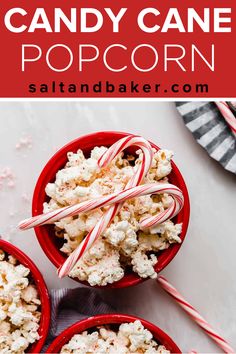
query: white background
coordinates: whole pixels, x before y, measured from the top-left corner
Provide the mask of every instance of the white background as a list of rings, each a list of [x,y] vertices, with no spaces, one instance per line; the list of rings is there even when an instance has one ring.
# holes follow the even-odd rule
[[[0,109],[0,175],[3,168],[10,167],[15,176],[15,186],[10,188],[4,184],[0,190],[1,209],[0,218],[0,233],[4,239],[9,238],[32,258],[43,273],[49,288],[73,287],[78,285],[71,279],[58,280],[55,270],[40,248],[32,230],[22,234],[14,228],[21,219],[30,216],[30,202],[24,199],[31,198],[35,183],[40,172],[44,165],[58,147],[83,134],[101,130],[117,130],[140,134],[162,147],[172,149],[175,153],[175,161],[183,174],[189,190],[191,203],[191,218],[186,240],[177,256],[163,273],[208,320],[213,326],[229,340],[232,346],[236,347],[236,231],[235,197],[236,193],[236,176],[227,172],[207,155],[205,151],[198,145],[184,125],[182,119],[177,112],[173,103],[147,102],[20,102],[0,102]],[[119,290],[103,290],[102,295],[114,304],[120,312],[135,314],[155,323],[168,333],[184,352],[194,348],[200,352],[215,352],[220,351],[159,287],[154,281],[148,281],[137,287]],[[21,138],[28,135],[32,137],[32,148],[23,148],[18,151],[15,147]]]

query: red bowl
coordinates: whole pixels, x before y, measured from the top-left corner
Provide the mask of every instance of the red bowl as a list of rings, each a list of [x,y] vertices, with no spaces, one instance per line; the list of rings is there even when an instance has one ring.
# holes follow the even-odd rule
[[[16,247],[8,242],[4,241],[5,240],[0,240],[0,249],[13,256],[22,264],[26,267],[30,269],[30,273],[38,290],[41,302],[41,315],[39,331],[40,339],[29,347],[26,352],[33,353],[40,353],[41,350],[44,344],[48,334],[50,323],[50,303],[48,291],[46,285],[42,276],[39,270],[29,257]]]
[[[32,212],[33,216],[43,213],[43,203],[48,200],[45,190],[47,183],[55,181],[55,176],[58,170],[64,167],[67,161],[67,152],[75,152],[80,148],[87,156],[94,146],[111,146],[113,143],[130,134],[121,132],[110,131],[108,132],[99,132],[83,136],[69,143],[63,147],[51,158],[42,171],[35,188],[33,197]],[[155,267],[156,272],[159,272],[165,268],[178,252],[186,235],[189,219],[190,210],[188,192],[183,178],[180,172],[174,163],[172,161],[172,171],[169,177],[170,182],[178,186],[183,192],[185,203],[183,208],[179,214],[175,217],[174,221],[177,223],[183,223],[183,226],[181,235],[182,243],[180,244],[173,244],[167,249],[158,254],[158,262]],[[39,242],[45,253],[54,265],[58,268],[62,265],[66,258],[66,256],[59,249],[62,244],[60,244],[61,240],[55,236],[54,230],[52,225],[47,225],[34,228]],[[141,278],[136,274],[131,272],[132,273],[127,274],[119,281],[113,284],[108,285],[102,288],[122,288],[138,284],[146,280]],[[159,149],[155,144],[151,143],[152,147]],[[86,281],[85,285],[89,285]],[[80,282],[77,278],[76,280]]]
[[[153,324],[143,319],[136,317],[128,315],[120,314],[106,314],[104,315],[99,315],[87,318],[74,324],[62,332],[51,344],[46,351],[46,353],[59,353],[63,345],[69,342],[74,335],[101,325],[129,323],[138,320],[140,320],[144,327],[150,331],[153,335],[154,339],[172,353],[181,353],[181,351],[178,347],[168,335],[159,328]]]

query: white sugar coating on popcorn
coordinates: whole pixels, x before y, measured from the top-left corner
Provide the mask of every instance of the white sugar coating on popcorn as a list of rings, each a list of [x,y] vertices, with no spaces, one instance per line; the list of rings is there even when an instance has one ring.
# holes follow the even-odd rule
[[[39,339],[38,328],[39,330],[40,314],[39,308],[40,306],[40,301],[38,292],[35,286],[29,281],[30,270],[21,264],[11,255],[8,256],[0,249],[0,354],[23,354],[27,348],[37,340]]]
[[[107,327],[99,327],[96,331],[89,333],[86,331],[80,334],[74,335],[68,343],[63,346],[60,353],[66,354],[73,353],[79,354],[86,353],[101,353],[117,354],[134,353],[153,353],[166,354],[171,353],[163,345],[159,345],[153,338],[152,333],[145,328],[139,320],[134,321],[136,322],[120,324],[118,331],[111,330]]]
[[[77,277],[83,281],[88,281],[91,286],[100,285],[104,286],[119,280],[125,275],[125,267],[129,266],[142,278],[153,278],[157,277],[154,267],[157,262],[156,253],[167,248],[173,243],[180,243],[181,224],[175,224],[169,220],[155,227],[145,230],[141,230],[140,223],[143,219],[161,212],[169,207],[173,199],[166,193],[154,196],[148,195],[126,201],[121,209],[110,225],[100,237],[81,258],[70,273],[71,277]],[[50,198],[49,202],[44,204],[44,212],[46,212],[87,200],[122,191],[137,169],[142,160],[142,151],[138,150],[132,157],[121,152],[106,168],[101,169],[98,165],[98,160],[108,148],[104,147],[95,147],[91,152],[90,157],[86,158],[80,149],[75,153],[69,152],[66,167],[58,171],[54,183],[49,183],[46,187],[46,193]],[[107,207],[103,207],[74,217],[67,217],[55,223],[56,236],[62,238],[65,242],[60,250],[69,256],[101,218]],[[168,183],[168,176],[171,171],[172,152],[167,150],[155,150],[151,168],[142,183]]]
[[[124,275],[124,269],[120,266],[119,257],[120,259],[119,252],[110,245],[102,240],[98,240],[93,247],[92,246],[84,256],[82,265],[79,264],[72,270],[70,275],[73,277],[79,276],[82,281],[87,281],[93,286],[98,284],[102,286],[112,282],[120,280]]]

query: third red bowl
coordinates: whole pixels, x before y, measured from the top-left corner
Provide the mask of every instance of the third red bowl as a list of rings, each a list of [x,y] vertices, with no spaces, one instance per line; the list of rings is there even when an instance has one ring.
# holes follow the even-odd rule
[[[181,351],[178,347],[169,336],[158,327],[151,323],[143,319],[133,316],[121,314],[106,314],[104,315],[99,315],[88,318],[78,322],[74,324],[62,332],[52,343],[47,349],[46,353],[59,353],[64,345],[68,343],[75,334],[79,334],[87,330],[96,329],[97,326],[106,325],[110,325],[126,323],[130,323],[135,321],[140,320],[144,327],[150,331],[153,335],[154,340],[156,340],[160,345],[164,345],[166,349],[173,353],[181,353]]]

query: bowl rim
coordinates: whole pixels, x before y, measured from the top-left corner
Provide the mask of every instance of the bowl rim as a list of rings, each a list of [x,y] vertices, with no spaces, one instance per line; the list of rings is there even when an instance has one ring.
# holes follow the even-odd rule
[[[29,269],[40,296],[41,304],[41,316],[39,329],[40,339],[28,347],[26,352],[35,353],[39,353],[41,350],[46,340],[49,331],[50,323],[50,300],[48,290],[42,274],[32,260],[23,252],[17,247],[11,243],[4,240],[0,239],[0,248],[7,253],[14,256],[18,261]]]
[[[123,137],[130,135],[133,136],[138,136],[130,133],[117,131],[105,131],[103,132],[96,132],[84,135],[81,136],[69,142],[60,148],[48,161],[44,167],[36,183],[33,196],[32,205],[32,215],[35,216],[39,214],[38,210],[40,210],[40,205],[38,205],[38,201],[43,192],[45,196],[45,189],[42,189],[42,185],[49,183],[48,175],[56,160],[57,161],[69,151],[74,151],[76,144],[78,149],[81,140],[89,139],[95,143],[98,138],[103,140],[105,146],[105,138],[112,135],[116,141]],[[172,174],[174,173],[175,177],[178,181],[179,187],[182,191],[184,196],[184,206],[181,212],[183,216],[181,221],[183,224],[181,235],[182,242],[173,244],[167,249],[162,251],[158,257],[158,262],[154,268],[157,273],[163,270],[171,261],[175,257],[183,243],[187,232],[189,222],[190,210],[190,205],[188,191],[183,177],[175,163],[172,160]],[[49,234],[44,226],[34,228],[38,241],[43,250],[52,263],[58,268],[60,267],[62,259],[58,248],[54,247],[57,251],[57,255],[51,251],[47,241],[45,241],[45,236]],[[96,288],[106,289],[113,288],[123,288],[136,285],[148,280],[148,278],[141,278],[133,272],[131,274],[125,275],[120,281],[104,286],[96,286]],[[90,286],[88,282],[81,281],[76,278],[70,278],[75,281]],[[161,149],[157,145],[150,141],[151,146],[157,149]],[[79,148],[83,150],[83,146]],[[93,146],[96,147],[96,142]]]
[[[61,348],[65,344],[69,342],[73,335],[78,334],[88,329],[95,327],[99,325],[128,323],[140,320],[144,327],[150,331],[153,335],[154,339],[165,341],[160,344],[165,346],[173,353],[182,353],[176,343],[169,337],[170,336],[157,326],[150,322],[142,318],[136,316],[125,314],[103,314],[101,315],[97,315],[83,319],[73,324],[60,333],[53,341],[47,349],[45,353],[58,353]]]

